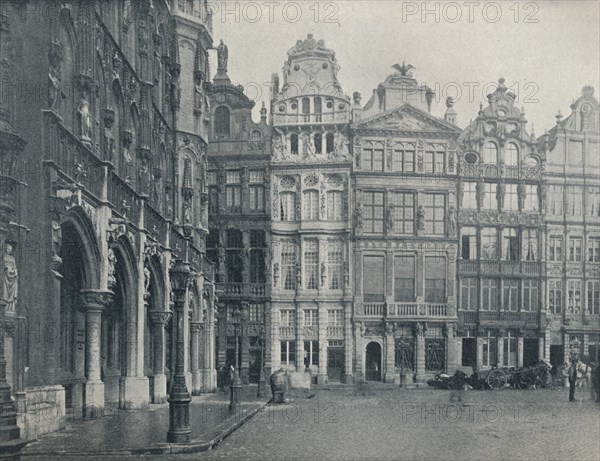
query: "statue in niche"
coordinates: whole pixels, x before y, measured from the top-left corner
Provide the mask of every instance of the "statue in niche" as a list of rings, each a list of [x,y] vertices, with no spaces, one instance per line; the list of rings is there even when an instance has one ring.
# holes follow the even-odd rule
[[[192,224],[192,220],[191,205],[189,201],[185,201],[183,205],[183,218],[184,224],[188,225]]]
[[[325,262],[322,262],[320,268],[321,286],[325,286],[327,277],[326,269],[326,265]]]
[[[107,114],[104,119],[105,125],[104,131],[105,149],[105,159],[109,162],[114,162],[115,140],[112,130],[112,126],[114,122],[114,114],[111,116]]]
[[[345,134],[339,132],[338,136],[338,140],[335,151],[335,155],[343,159],[347,159],[351,156],[350,155],[348,147],[348,140]]]
[[[499,183],[497,186],[496,196],[499,209],[501,211],[504,207],[505,187],[504,183]]]
[[[49,79],[48,86],[48,105],[51,110],[60,110],[60,105],[61,99],[65,99],[66,95],[62,90],[62,73],[61,69],[63,58],[61,45],[54,41],[51,45],[51,49],[49,53],[49,71],[48,75]]]
[[[417,230],[421,232],[425,230],[425,210],[423,206],[424,205],[419,205],[417,211],[417,220],[416,224]]]
[[[3,257],[2,274],[2,284],[0,294],[1,296],[0,300],[6,305],[6,312],[16,312],[16,304],[18,296],[18,272],[16,262],[14,255],[14,247],[12,243],[6,243]]]
[[[86,141],[91,141],[91,132],[92,128],[91,123],[91,118],[89,102],[85,99],[81,99],[79,103],[78,110],[79,115],[80,131],[82,139]]]
[[[307,133],[302,133],[303,153],[304,157],[307,158],[312,158],[315,156],[316,152],[313,144],[311,141],[310,135]]]
[[[144,271],[143,269],[144,275],[144,294],[143,296],[146,301],[150,298],[150,289],[151,277],[151,273],[148,267],[144,266]]]
[[[112,247],[109,247],[108,252],[107,258],[108,262],[108,273],[107,284],[109,289],[113,287],[116,283],[115,270],[115,266],[117,261],[115,253]]]
[[[60,257],[60,253],[62,241],[62,229],[60,225],[57,221],[52,221],[52,262],[57,266],[61,264],[62,260]]]
[[[457,209],[452,204],[449,208],[448,213],[448,232],[450,236],[452,236],[456,233],[457,225]]]

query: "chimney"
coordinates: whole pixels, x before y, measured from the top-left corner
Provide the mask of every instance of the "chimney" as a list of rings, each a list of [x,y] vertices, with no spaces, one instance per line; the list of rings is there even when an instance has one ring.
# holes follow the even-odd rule
[[[447,97],[446,102],[447,109],[444,116],[444,120],[449,123],[456,125],[457,123],[457,114],[453,107],[454,103],[453,98],[451,97]]]

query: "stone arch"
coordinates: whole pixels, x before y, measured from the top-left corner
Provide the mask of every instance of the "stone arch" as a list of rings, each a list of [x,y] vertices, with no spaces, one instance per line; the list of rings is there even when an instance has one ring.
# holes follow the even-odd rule
[[[382,377],[383,351],[383,345],[381,341],[376,339],[372,339],[365,344],[365,379],[371,381],[381,381]]]

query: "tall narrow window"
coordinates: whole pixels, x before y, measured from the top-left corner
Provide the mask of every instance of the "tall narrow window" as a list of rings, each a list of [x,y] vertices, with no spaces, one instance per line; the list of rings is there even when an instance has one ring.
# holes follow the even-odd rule
[[[481,258],[485,260],[497,260],[499,252],[498,235],[498,229],[490,227],[485,227],[481,229]]]
[[[476,210],[477,208],[477,199],[476,188],[477,184],[474,182],[464,182],[463,185],[463,191],[462,208]]]
[[[485,193],[483,202],[482,206],[484,210],[488,210],[497,211],[498,209],[497,193],[496,192],[497,185],[492,183],[484,183],[484,189]]]
[[[536,280],[523,280],[523,303],[522,303],[524,311],[538,311],[539,286],[539,282]]]
[[[538,185],[525,185],[525,196],[524,211],[539,211],[539,206]]]
[[[319,220],[319,192],[314,190],[303,191],[303,220]]]
[[[588,314],[600,314],[600,281],[587,281],[587,310]]]
[[[250,211],[257,212],[264,212],[265,208],[264,199],[264,179],[262,171],[250,171],[249,176],[249,193],[250,197],[249,204]]]
[[[315,153],[320,154],[322,153],[323,144],[322,141],[322,134],[320,133],[315,133],[314,136],[314,141]]]
[[[503,231],[503,250],[502,259],[509,261],[519,261],[520,259],[519,245],[518,230],[515,228],[504,228]]]
[[[296,244],[289,242],[284,242],[281,255],[283,287],[284,290],[292,290],[296,289]]]
[[[548,255],[549,261],[556,262],[563,262],[563,237],[559,236],[550,236],[548,246],[549,253]]]
[[[411,255],[396,256],[394,259],[394,300],[397,302],[414,302],[416,298],[415,297],[415,257]]]
[[[364,302],[384,302],[385,298],[385,293],[384,289],[385,285],[384,266],[384,256],[365,256],[363,260],[363,298]]]
[[[445,231],[445,194],[425,194],[425,233],[429,235],[443,235]]]
[[[230,134],[230,113],[229,109],[225,106],[220,106],[216,108],[214,118],[215,134],[217,138],[229,138]]]
[[[305,367],[313,365],[318,367],[319,363],[319,345],[318,341],[314,340],[304,341],[304,363]]]
[[[303,118],[304,122],[309,122],[310,120],[310,99],[305,97],[306,98],[302,98],[302,110]]]
[[[298,136],[296,133],[294,133],[290,135],[290,144],[291,154],[294,155],[298,155],[299,151],[299,147]]]
[[[226,171],[226,204],[228,211],[233,212],[241,212],[241,192],[240,171]]]
[[[483,150],[483,164],[498,164],[498,149],[495,143],[489,141],[485,143]]]
[[[332,221],[339,221],[343,219],[343,195],[341,191],[327,191],[327,220]]]
[[[569,240],[569,261],[574,262],[582,262],[582,239],[578,237],[570,237]]]
[[[414,193],[398,192],[394,194],[395,205],[394,214],[394,232],[398,234],[414,234]]]
[[[243,282],[243,274],[240,265],[243,246],[243,239],[241,230],[232,229],[228,229],[226,235],[226,241],[227,247],[226,251],[227,263],[227,282],[232,283],[239,283]]]
[[[285,221],[290,222],[296,220],[296,215],[295,198],[296,194],[293,192],[282,192],[280,195],[280,215],[281,221]]]
[[[502,281],[503,287],[503,306],[506,311],[518,311],[519,295],[519,281],[511,279],[506,279]]]
[[[482,287],[482,298],[481,309],[487,311],[498,310],[498,303],[499,285],[497,279],[482,279],[481,283]]]
[[[583,186],[567,186],[566,191],[566,214],[572,216],[581,216],[583,209]]]
[[[550,215],[564,215],[564,191],[563,186],[557,185],[549,185],[548,188],[548,199],[547,210]]]
[[[327,245],[328,270],[329,284],[329,289],[336,290],[343,288],[343,246],[341,241],[329,241]]]
[[[505,187],[504,210],[511,211],[519,211],[518,190],[516,184],[507,184]]]
[[[563,305],[563,282],[560,280],[548,280],[549,296],[549,309],[551,313],[556,314],[561,314],[563,311],[562,307]]]
[[[519,159],[519,150],[515,143],[510,142],[505,145],[505,164],[511,166],[518,165]]]
[[[569,280],[567,283],[568,290],[567,291],[567,312],[571,314],[580,314],[581,310],[581,280]]]
[[[486,330],[485,336],[483,337],[482,344],[482,356],[483,366],[497,366],[497,332],[492,330]]]
[[[318,268],[319,270],[319,259],[318,242],[314,240],[306,240],[304,243],[304,277],[306,289],[313,290],[318,289],[319,285]]]
[[[534,261],[538,260],[538,233],[537,229],[523,229],[523,253],[524,259],[530,261]]]
[[[317,122],[321,122],[322,120],[322,115],[321,117],[322,109],[322,101],[320,97],[315,97],[314,100],[314,107],[315,121]]]
[[[426,256],[425,261],[425,302],[432,303],[446,303],[446,259],[442,256]]]
[[[364,233],[383,233],[384,211],[384,192],[364,192],[364,200],[363,204],[364,214]]]
[[[477,279],[473,277],[469,277],[461,279],[461,310],[470,310],[472,311],[477,310]]]
[[[329,154],[333,153],[335,149],[334,140],[334,134],[332,133],[327,133],[326,136],[326,153]]]
[[[592,217],[600,217],[600,187],[589,187],[585,187],[587,192],[586,197],[586,215]]]
[[[462,227],[461,230],[461,256],[463,260],[477,260],[477,231],[475,227]]]
[[[503,356],[504,366],[508,367],[517,365],[517,340],[515,332],[511,330],[507,330],[506,337],[503,338],[504,353]]]
[[[596,237],[590,237],[588,241],[588,262],[600,262],[600,238]]]
[[[281,351],[280,360],[282,365],[294,366],[296,359],[296,345],[295,341],[281,341]]]

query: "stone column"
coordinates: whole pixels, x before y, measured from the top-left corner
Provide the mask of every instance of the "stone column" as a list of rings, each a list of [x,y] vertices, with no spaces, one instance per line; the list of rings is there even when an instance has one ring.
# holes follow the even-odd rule
[[[453,372],[458,366],[457,359],[458,361],[457,348],[457,341],[455,335],[455,324],[449,323],[451,324],[446,324],[447,349],[446,366],[446,371],[449,373]]]
[[[524,344],[524,340],[522,336],[517,337],[517,364],[518,368],[523,366],[524,352],[523,348]]]
[[[342,377],[342,381],[347,384],[351,384],[353,381],[353,347],[354,343],[353,338],[353,333],[351,317],[351,303],[347,302],[344,302],[344,372]]]
[[[477,336],[476,341],[477,350],[476,352],[477,358],[477,362],[476,364],[479,369],[483,366],[483,343],[484,339],[480,336]]]
[[[245,302],[241,302],[241,309],[242,313],[241,318],[241,336],[240,340],[241,356],[240,377],[243,384],[249,384],[249,330],[248,326],[249,312],[249,303]]]
[[[495,339],[497,342],[497,355],[496,366],[501,366],[504,362],[504,351],[503,332],[499,332],[499,336]]]
[[[363,353],[364,346],[363,341],[363,326],[360,322],[354,323],[354,336],[355,340],[354,359],[354,375],[356,380],[360,381],[364,380],[365,376],[364,374]]]
[[[323,303],[318,303],[318,332],[319,354],[319,363],[317,381],[320,384],[326,384],[328,381],[328,375],[327,373],[328,365],[327,361],[328,355],[327,324],[328,320],[327,309],[327,305]]]
[[[165,373],[166,351],[166,326],[172,314],[167,311],[151,311],[150,313],[153,330],[153,336],[154,360],[153,369],[154,373],[151,379],[153,383],[153,388],[152,403],[163,403],[167,401],[167,378]]]
[[[303,319],[303,310],[300,305],[296,302],[296,371],[300,372],[304,372],[304,339],[303,330],[304,326]]]
[[[425,338],[423,328],[423,324],[419,322],[415,325],[416,345],[416,365],[415,382],[418,384],[425,382]]]
[[[384,378],[384,382],[389,383],[395,383],[396,372],[395,369],[395,339],[393,333],[393,328],[392,324],[387,324],[384,344],[385,348],[385,357]]]
[[[85,313],[86,329],[86,339],[85,348],[86,362],[85,373],[86,377],[83,416],[87,418],[97,418],[102,416],[104,411],[104,384],[101,379],[101,325],[102,313],[106,306],[111,303],[114,295],[111,291],[93,290],[81,290],[81,297],[82,307]]]
[[[190,359],[190,370],[192,377],[192,394],[197,395],[200,393],[202,385],[201,378],[201,374],[199,369],[200,353],[200,338],[202,330],[202,323],[193,320],[190,325],[191,342]]]
[[[269,375],[280,368],[281,364],[280,359],[280,337],[279,333],[280,315],[279,310],[276,306],[271,308],[271,368],[266,370]]]

